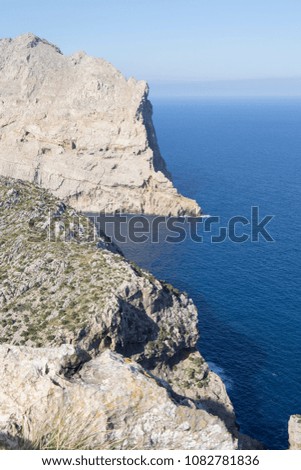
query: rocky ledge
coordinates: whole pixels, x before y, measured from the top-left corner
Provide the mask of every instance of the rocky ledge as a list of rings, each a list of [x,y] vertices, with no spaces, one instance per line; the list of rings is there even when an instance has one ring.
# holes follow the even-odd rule
[[[31,181],[47,189],[80,211],[116,211],[165,215],[199,215],[200,209],[196,202],[179,194],[174,187],[159,149],[152,120],[152,107],[148,97],[148,85],[143,81],[137,81],[133,78],[127,79],[109,63],[102,59],[90,57],[82,52],[65,57],[57,47],[29,33],[13,39],[0,39],[0,175]]]
[[[94,228],[88,219],[60,201],[47,191],[29,183],[0,177],[0,323],[1,327],[0,342],[0,439],[4,447],[54,448],[51,432],[58,422],[69,429],[85,429],[87,441],[81,441],[81,448],[138,448],[234,449],[239,447],[250,448],[258,446],[250,439],[241,437],[237,430],[233,408],[221,379],[211,371],[196,347],[198,336],[197,311],[192,301],[185,294],[162,282],[124,258],[117,248],[105,237],[97,238]],[[76,445],[65,442],[58,444],[65,448]]]

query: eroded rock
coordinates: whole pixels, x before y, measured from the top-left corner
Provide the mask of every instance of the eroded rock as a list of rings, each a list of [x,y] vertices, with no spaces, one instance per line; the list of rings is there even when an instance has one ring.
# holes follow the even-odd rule
[[[146,83],[132,78],[127,80],[106,60],[90,57],[83,52],[65,57],[57,47],[31,34],[26,34],[13,39],[0,39],[0,174],[33,182],[47,189],[77,209],[89,211],[117,211],[167,215],[197,215],[201,210],[196,202],[180,195],[174,188],[159,149],[152,121],[152,106],[148,99],[148,87]]]
[[[55,448],[56,443],[65,443],[64,447],[76,448],[76,442],[82,448],[161,449],[236,449],[237,441],[228,431],[222,421],[204,410],[196,408],[194,403],[186,398],[176,395],[166,383],[149,373],[135,362],[129,361],[120,355],[106,350],[96,358],[83,365],[82,369],[70,378],[65,377],[66,366],[76,353],[70,346],[48,349],[0,346],[0,359],[2,366],[0,372],[0,442],[8,448],[37,447]]]

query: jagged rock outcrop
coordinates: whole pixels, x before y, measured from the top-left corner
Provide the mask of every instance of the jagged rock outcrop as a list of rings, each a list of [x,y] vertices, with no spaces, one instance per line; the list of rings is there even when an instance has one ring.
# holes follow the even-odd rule
[[[288,426],[289,444],[289,448],[292,450],[301,450],[301,415],[299,414],[294,414],[296,415],[291,415],[289,421]]]
[[[220,419],[195,406],[193,401],[175,394],[167,384],[146,371],[141,366],[113,352],[105,351],[96,358],[84,364],[79,371],[74,370],[76,351],[70,346],[50,349],[0,346],[0,438],[2,445],[9,448],[36,447],[51,448],[62,445],[68,448],[173,449],[236,449],[237,442]],[[75,371],[70,377],[70,370]]]
[[[235,428],[235,418],[232,406],[221,380],[211,370],[195,348],[198,338],[197,311],[192,301],[184,294],[156,279],[150,274],[124,258],[105,237],[98,239],[88,218],[78,214],[75,210],[63,204],[48,192],[29,183],[0,177],[0,321],[1,327],[0,342],[17,345],[40,346],[58,346],[66,343],[76,345],[93,357],[108,348],[131,358],[170,382],[178,392],[204,402],[212,412],[218,408],[230,427]]]
[[[148,98],[148,88],[145,81],[127,80],[110,64],[104,60],[90,57],[81,52],[65,57],[57,47],[31,34],[26,34],[13,39],[0,39],[0,174],[34,182],[47,189],[77,209],[93,211],[117,211],[167,215],[197,215],[201,211],[196,202],[180,195],[173,186],[160,153],[152,121],[152,108]]]
[[[102,444],[109,446],[111,441],[123,448],[132,446],[134,441],[142,448],[237,448],[257,448],[257,443],[239,435],[232,406],[221,379],[211,371],[196,347],[198,339],[197,311],[191,299],[124,258],[115,245],[110,242],[104,234],[99,238],[89,219],[64,204],[47,191],[27,182],[0,177],[0,344],[0,425],[5,445],[19,445],[14,437],[34,441],[32,430],[41,428],[40,421],[47,423],[65,409],[65,400],[77,406],[77,396],[84,403],[86,416],[96,416],[94,423],[98,430],[110,430]],[[30,424],[29,434],[24,435],[25,424],[20,421],[25,412]],[[113,400],[111,408],[103,405],[110,396]],[[128,404],[122,409],[122,396]],[[124,416],[123,422],[118,424],[118,416]],[[33,406],[38,402],[38,410]]]

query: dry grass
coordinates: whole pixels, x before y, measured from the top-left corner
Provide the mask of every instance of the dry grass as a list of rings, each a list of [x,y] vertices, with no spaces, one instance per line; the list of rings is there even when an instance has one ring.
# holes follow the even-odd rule
[[[59,407],[57,413],[52,417],[43,422],[37,422],[32,420],[30,416],[24,416],[24,421],[20,449],[43,450],[110,450],[120,447],[122,441],[115,441],[110,438],[110,431],[106,431],[100,428],[101,423],[104,422],[101,418],[100,413],[86,415],[77,408],[71,404],[66,407]]]

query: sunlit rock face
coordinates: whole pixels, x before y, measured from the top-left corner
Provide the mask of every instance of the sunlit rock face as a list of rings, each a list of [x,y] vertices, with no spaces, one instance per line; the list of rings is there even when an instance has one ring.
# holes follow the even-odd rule
[[[56,46],[31,34],[26,34],[13,39],[0,39],[0,174],[30,181],[49,189],[56,195],[81,210],[98,211],[115,211],[167,215],[197,215],[201,211],[196,202],[181,195],[174,188],[159,149],[152,121],[152,106],[148,99],[148,87],[146,82],[127,79],[109,63],[102,59],[91,57],[82,52],[66,57]]]

